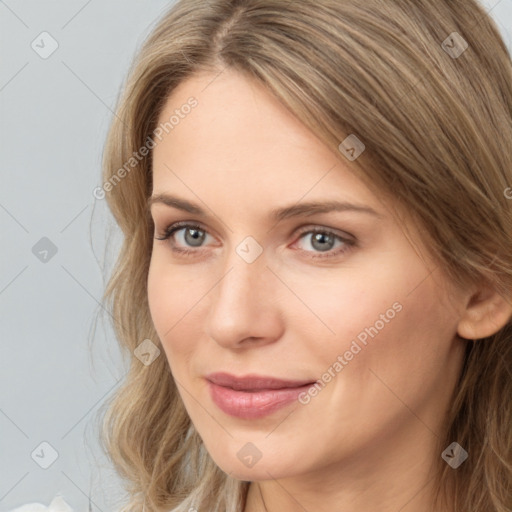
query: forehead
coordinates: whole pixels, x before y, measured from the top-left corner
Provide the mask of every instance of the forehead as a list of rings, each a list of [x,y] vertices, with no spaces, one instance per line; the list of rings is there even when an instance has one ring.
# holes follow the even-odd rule
[[[168,98],[159,118],[159,126],[167,126],[153,151],[153,186],[157,192],[178,189],[191,198],[191,193],[212,191],[212,187],[233,203],[260,202],[264,199],[277,205],[284,202],[319,199],[329,193],[329,199],[369,201],[376,199],[351,170],[347,161],[321,141],[269,93],[261,83],[229,70],[219,74],[198,74],[181,83]],[[192,97],[195,104],[194,108],[183,107],[190,103]]]
[[[254,166],[265,166],[265,162],[286,161],[296,155],[304,156],[311,155],[307,161],[320,158],[334,161],[332,151],[327,148],[258,82],[236,72],[227,70],[219,75],[203,74],[192,77],[180,84],[169,97],[159,118],[159,123],[163,125],[176,113],[180,114],[180,110],[188,110],[185,106],[191,97],[198,103],[189,113],[177,119],[174,115],[175,124],[163,136],[169,143],[160,144],[154,153],[170,150],[175,156],[185,152],[190,159],[205,158],[221,160],[224,164],[236,159],[243,155],[250,156]]]

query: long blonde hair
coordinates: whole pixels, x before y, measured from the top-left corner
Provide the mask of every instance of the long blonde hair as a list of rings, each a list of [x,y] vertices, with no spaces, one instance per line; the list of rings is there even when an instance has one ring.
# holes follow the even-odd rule
[[[134,60],[117,106],[105,148],[102,192],[124,235],[124,242],[103,298],[110,307],[118,341],[131,362],[124,383],[110,403],[103,420],[102,443],[124,481],[130,498],[123,511],[242,512],[249,483],[235,480],[219,469],[210,457],[185,410],[165,357],[159,357],[148,367],[132,354],[144,339],[160,344],[150,318],[146,284],[152,247],[153,226],[145,204],[152,188],[151,155],[140,148],[151,146],[161,108],[175,87],[196,72],[234,69],[260,81],[283,105],[335,151],[348,135],[355,134],[367,147],[358,160],[349,163],[339,151],[339,156],[376,193],[403,206],[419,227],[441,265],[461,285],[484,278],[509,299],[512,286],[512,153],[512,68],[510,55],[494,23],[476,0],[182,0],[173,5],[154,28]],[[512,509],[511,397],[512,325],[510,321],[499,332],[483,340],[468,341],[465,362],[439,444],[439,464],[436,478],[437,500],[446,499],[448,486],[455,491],[449,509],[467,512],[506,512]],[[442,461],[441,452],[456,440],[470,456],[456,471]]]

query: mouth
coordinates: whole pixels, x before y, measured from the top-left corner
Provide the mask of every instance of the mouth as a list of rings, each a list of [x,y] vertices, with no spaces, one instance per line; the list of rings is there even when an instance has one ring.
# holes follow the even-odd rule
[[[206,376],[212,401],[226,414],[243,419],[254,419],[266,416],[296,401],[301,393],[307,392],[310,387],[315,384],[316,380],[284,380],[273,377],[253,375],[238,377],[225,373],[215,373]]]

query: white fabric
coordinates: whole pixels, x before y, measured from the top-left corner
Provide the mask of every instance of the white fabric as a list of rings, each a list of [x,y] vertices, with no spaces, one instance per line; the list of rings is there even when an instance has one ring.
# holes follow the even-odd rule
[[[14,509],[9,512],[73,512],[73,510],[65,501],[62,497],[57,495],[53,499],[49,506],[45,506],[39,503],[33,503],[27,504],[15,509]]]

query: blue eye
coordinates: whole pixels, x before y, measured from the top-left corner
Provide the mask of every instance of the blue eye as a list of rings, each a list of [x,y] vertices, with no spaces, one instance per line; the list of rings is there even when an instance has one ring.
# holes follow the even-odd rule
[[[309,236],[309,244],[315,251],[310,251],[302,248],[301,251],[308,252],[313,252],[312,257],[317,258],[333,257],[339,255],[355,245],[355,241],[352,239],[346,238],[326,229],[316,228],[315,229],[306,231],[301,234],[300,240],[305,239]],[[338,250],[333,251],[336,245],[338,241]]]
[[[205,240],[207,231],[197,224],[182,222],[181,223],[177,223],[167,227],[162,236],[158,237],[154,237],[158,240],[169,240],[176,233],[180,231],[184,231],[183,238],[186,244],[190,244],[189,247],[200,248],[203,241]],[[186,254],[196,252],[186,247],[185,248],[177,246],[173,240],[171,247],[173,251]]]
[[[312,229],[303,230],[299,239],[300,240],[310,237],[309,243],[313,250],[299,249],[302,253],[309,253],[310,257],[315,258],[325,258],[338,256],[357,244],[354,238],[344,237],[332,231],[325,228],[316,227]],[[163,234],[155,238],[162,241],[171,240],[171,250],[185,256],[191,256],[200,252],[196,249],[203,249],[203,243],[209,235],[207,231],[197,224],[182,221],[171,225],[165,229]],[[181,243],[176,244],[175,235],[181,231],[183,231]],[[336,246],[338,242],[337,250],[333,250]]]

